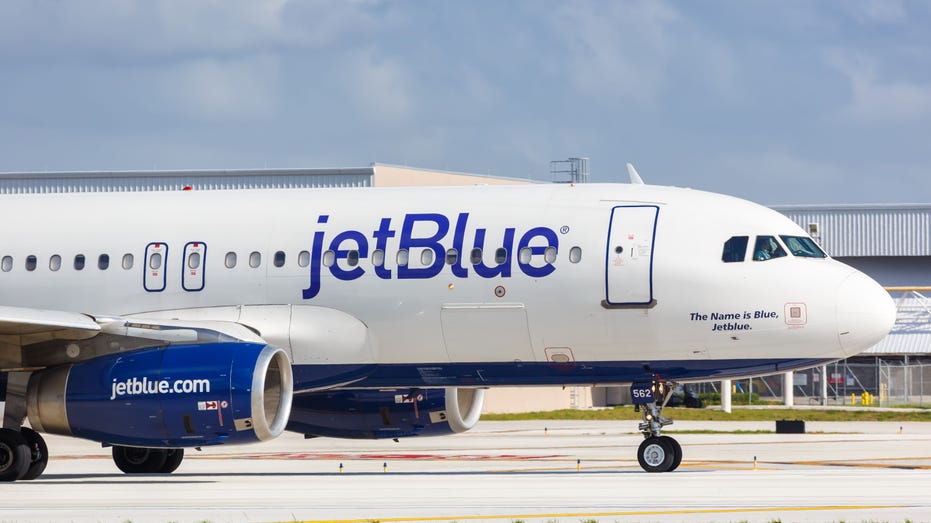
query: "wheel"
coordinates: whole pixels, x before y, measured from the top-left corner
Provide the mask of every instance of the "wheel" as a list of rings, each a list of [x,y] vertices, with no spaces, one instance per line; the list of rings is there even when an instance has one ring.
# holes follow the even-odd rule
[[[113,446],[112,453],[114,462],[119,469],[125,473],[129,474],[148,473],[156,473],[160,472],[167,462],[168,452],[164,449],[156,449],[136,447]]]
[[[172,473],[178,468],[182,461],[184,456],[184,449],[167,449],[167,458],[164,466],[160,470],[161,473]]]
[[[670,472],[676,470],[680,464],[682,459],[682,449],[680,445],[674,438],[667,436],[660,436],[660,439],[664,440],[671,447],[673,451],[673,460],[667,472]]]
[[[19,479],[28,480],[33,480],[40,476],[46,468],[48,461],[48,449],[44,439],[41,435],[32,429],[27,427],[22,427],[20,432],[25,441],[30,453],[30,464],[25,474]]]
[[[31,463],[29,447],[19,431],[4,428],[0,430],[0,481],[10,482],[22,478],[27,472]]]
[[[642,468],[648,472],[665,472],[669,470],[674,458],[674,449],[667,441],[660,437],[654,437],[652,436],[645,439],[641,444],[638,450],[638,460]]]

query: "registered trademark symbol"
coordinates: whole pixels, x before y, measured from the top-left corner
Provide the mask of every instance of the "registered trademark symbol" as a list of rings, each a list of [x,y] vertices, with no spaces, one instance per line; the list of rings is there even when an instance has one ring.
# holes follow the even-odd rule
[[[570,230],[569,226],[562,226],[560,229],[560,233],[563,234],[567,234]]]

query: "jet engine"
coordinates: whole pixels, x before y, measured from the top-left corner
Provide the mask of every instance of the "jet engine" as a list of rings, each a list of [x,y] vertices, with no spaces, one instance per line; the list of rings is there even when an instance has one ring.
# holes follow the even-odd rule
[[[309,437],[319,436],[345,438],[368,439],[396,438],[415,436],[435,436],[463,432],[472,428],[479,421],[484,401],[484,389],[447,388],[443,389],[420,389],[391,391],[353,390],[330,391],[301,394],[294,397],[288,430],[303,433]]]
[[[65,365],[34,373],[30,379],[27,392],[28,421],[39,431],[74,436],[115,445],[177,448],[226,443],[242,443],[272,439],[286,429],[293,393],[291,362],[284,350],[269,345],[239,342],[174,345],[114,354],[71,365]]]

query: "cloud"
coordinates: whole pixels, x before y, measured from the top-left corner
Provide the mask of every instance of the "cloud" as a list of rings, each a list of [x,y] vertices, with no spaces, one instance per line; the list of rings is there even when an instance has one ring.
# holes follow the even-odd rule
[[[833,50],[826,53],[826,63],[848,79],[852,97],[843,109],[843,114],[851,119],[871,123],[900,123],[919,120],[931,116],[931,83],[913,82],[888,78],[877,72],[877,66],[875,61],[863,55],[856,55],[838,50]]]
[[[883,24],[895,24],[906,21],[908,17],[906,10],[902,2],[898,0],[860,0],[855,2],[842,2],[837,5],[844,6],[851,10],[851,14],[854,18],[862,23]]]
[[[167,68],[161,72],[160,93],[174,104],[178,110],[196,119],[215,121],[260,119],[274,116],[279,106],[279,70],[277,58],[268,56],[258,56],[238,59],[196,59]]]

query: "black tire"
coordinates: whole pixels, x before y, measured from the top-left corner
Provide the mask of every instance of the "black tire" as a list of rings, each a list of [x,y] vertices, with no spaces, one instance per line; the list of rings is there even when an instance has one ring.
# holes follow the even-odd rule
[[[7,482],[15,481],[23,477],[27,472],[31,463],[29,447],[19,431],[5,428],[0,430],[0,481]]]
[[[682,449],[679,443],[675,439],[668,436],[661,436],[660,439],[662,439],[672,448],[673,452],[673,460],[667,472],[671,472],[677,469],[681,463],[682,457]]]
[[[112,451],[113,461],[120,470],[128,474],[153,473],[159,473],[165,465],[168,457],[168,452],[164,449],[159,449],[136,447],[113,446]]]
[[[40,476],[46,468],[48,461],[48,449],[43,437],[31,428],[23,427],[20,432],[25,441],[30,453],[30,464],[25,474],[19,479],[26,480],[33,480]]]
[[[165,463],[159,472],[164,473],[173,473],[180,465],[184,456],[184,449],[167,449],[167,458]]]
[[[638,461],[644,471],[651,472],[665,472],[669,470],[674,458],[674,449],[667,441],[660,437],[654,437],[652,436],[645,439],[638,448]]]

